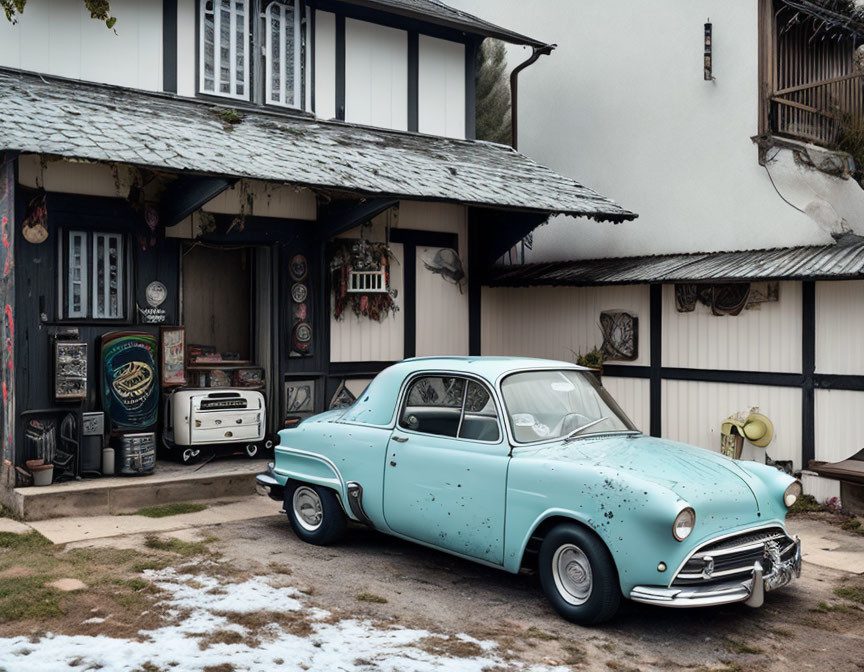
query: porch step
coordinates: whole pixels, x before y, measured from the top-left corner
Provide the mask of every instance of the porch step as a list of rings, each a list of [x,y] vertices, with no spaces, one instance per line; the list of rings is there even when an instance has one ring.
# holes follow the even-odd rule
[[[158,462],[156,471],[152,476],[130,477],[111,477],[52,484],[51,486],[18,488],[13,490],[11,503],[14,512],[24,521],[33,521],[64,517],[112,515],[134,512],[142,508],[179,502],[212,500],[247,496],[256,493],[255,475],[266,471],[267,460],[228,459],[210,462],[196,471],[196,467]]]

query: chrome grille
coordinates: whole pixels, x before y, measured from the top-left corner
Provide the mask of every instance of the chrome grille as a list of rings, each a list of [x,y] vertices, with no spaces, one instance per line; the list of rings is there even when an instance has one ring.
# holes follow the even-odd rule
[[[672,586],[708,585],[743,578],[751,572],[755,563],[760,563],[767,574],[771,569],[771,562],[766,553],[766,545],[774,543],[778,545],[782,560],[788,559],[794,548],[794,543],[781,528],[769,528],[752,532],[747,532],[714,542],[709,542],[698,549],[688,560],[673,580]]]

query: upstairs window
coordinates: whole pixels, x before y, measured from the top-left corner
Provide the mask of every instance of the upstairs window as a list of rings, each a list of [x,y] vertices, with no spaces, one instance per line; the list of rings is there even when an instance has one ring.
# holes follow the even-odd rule
[[[250,0],[202,0],[200,4],[200,61],[199,86],[202,93],[245,100],[249,99],[249,8]]]
[[[861,40],[858,21],[852,13],[838,14],[820,3],[807,0],[761,0],[760,88],[762,95],[760,111],[760,134],[766,135],[776,134],[818,144],[833,149],[843,149],[843,138],[851,132],[858,132],[864,122],[864,71],[861,67]]]
[[[270,2],[265,11],[265,103],[296,108],[301,108],[302,36],[301,14],[298,0]]]

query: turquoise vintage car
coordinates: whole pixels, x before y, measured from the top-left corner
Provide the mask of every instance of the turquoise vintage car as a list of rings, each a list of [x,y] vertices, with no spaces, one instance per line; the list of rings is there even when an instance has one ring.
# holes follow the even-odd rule
[[[546,595],[561,616],[583,625],[611,619],[623,598],[667,607],[693,607],[738,602],[761,606],[765,594],[801,575],[801,543],[787,534],[784,524],[787,508],[801,495],[801,483],[772,467],[732,460],[710,451],[642,435],[589,371],[567,363],[532,359],[455,357],[408,359],[381,372],[350,408],[325,412],[281,433],[274,465],[257,479],[271,497],[281,502],[298,537],[313,544],[333,544],[344,532],[349,518],[374,529],[513,573],[536,569]]]

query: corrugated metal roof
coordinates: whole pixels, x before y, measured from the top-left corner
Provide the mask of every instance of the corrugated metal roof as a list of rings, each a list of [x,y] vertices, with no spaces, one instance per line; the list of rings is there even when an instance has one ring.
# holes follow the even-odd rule
[[[190,99],[0,70],[0,148],[98,161],[119,162],[154,168],[231,177],[243,177],[367,195],[437,201],[591,217],[597,220],[620,221],[633,219],[637,216],[570,178],[558,174],[506,146],[369,128],[258,109],[238,110],[243,119],[237,124],[227,124],[224,115],[230,108]]]
[[[536,46],[544,46],[544,43],[537,40],[498,26],[468,13],[454,8],[436,0],[342,0],[348,3],[414,18],[418,18],[434,24],[470,33],[499,39],[516,44]]]
[[[665,282],[687,282],[804,279],[843,279],[864,277],[864,238],[848,234],[834,245],[750,251],[634,257],[496,267],[492,270],[488,284],[496,286],[635,284]]]

